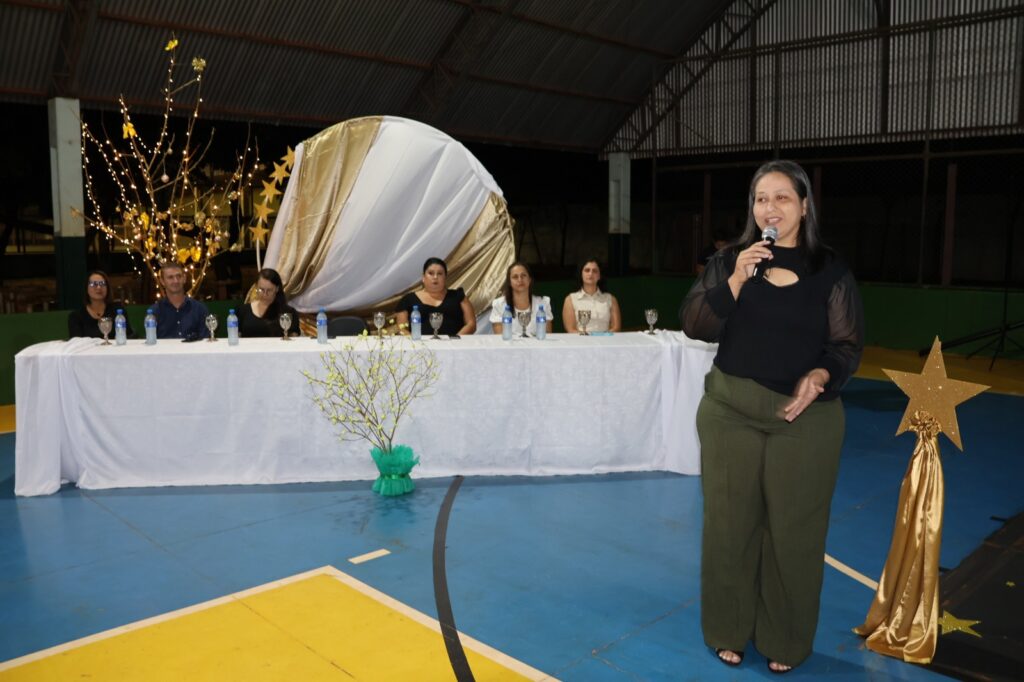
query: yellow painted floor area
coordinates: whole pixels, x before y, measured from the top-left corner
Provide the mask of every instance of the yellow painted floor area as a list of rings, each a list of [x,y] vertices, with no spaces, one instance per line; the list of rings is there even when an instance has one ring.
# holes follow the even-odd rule
[[[1015,395],[1024,395],[1024,360],[1000,358],[996,360],[993,368],[990,372],[991,355],[979,355],[969,359],[964,356],[951,353],[944,353],[944,357],[947,375],[952,378],[990,386],[993,392]],[[866,347],[856,377],[889,381],[888,377],[882,372],[882,368],[914,372],[920,372],[923,367],[925,358],[920,357],[916,351],[894,350],[876,347]]]
[[[329,566],[299,576],[138,623],[0,664],[0,680],[144,680],[148,681],[259,680],[414,680],[421,681],[454,679],[437,622]],[[476,680],[551,680],[547,675],[463,635],[461,639]]]

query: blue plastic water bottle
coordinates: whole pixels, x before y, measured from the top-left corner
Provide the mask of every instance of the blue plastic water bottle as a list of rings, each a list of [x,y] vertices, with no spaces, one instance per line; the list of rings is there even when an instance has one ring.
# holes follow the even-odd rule
[[[155,345],[157,342],[157,321],[152,308],[148,308],[146,314],[144,321],[145,335],[145,345]]]
[[[513,317],[510,305],[506,304],[502,317],[502,338],[507,341],[512,339],[513,331],[512,327],[513,323]]]
[[[227,318],[227,332],[229,345],[238,345],[239,341],[239,321],[234,309],[230,309]]]
[[[326,313],[325,308],[321,307],[316,317],[317,335],[317,342],[320,344],[328,344],[328,319]]]
[[[545,311],[543,305],[540,305],[536,316],[536,326],[535,335],[538,340],[543,340],[546,335],[546,324],[547,320]]]
[[[421,314],[418,308],[418,305],[414,305],[410,317],[410,332],[413,340],[420,340],[422,332],[422,321]]]
[[[123,309],[117,309],[115,319],[115,337],[116,345],[126,345],[127,341],[127,324]]]

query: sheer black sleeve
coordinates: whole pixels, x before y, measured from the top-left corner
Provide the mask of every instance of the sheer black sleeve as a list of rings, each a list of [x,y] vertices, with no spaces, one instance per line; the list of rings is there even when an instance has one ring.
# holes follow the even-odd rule
[[[828,301],[828,315],[829,337],[823,349],[819,364],[830,373],[830,379],[826,389],[836,391],[843,387],[859,366],[864,344],[864,321],[862,303],[856,283],[850,271],[844,265],[842,274],[833,285]]]
[[[694,283],[680,307],[679,314],[682,329],[688,337],[709,342],[718,342],[725,321],[736,306],[736,301],[727,281],[734,268],[735,255],[721,250],[709,260],[702,274]]]

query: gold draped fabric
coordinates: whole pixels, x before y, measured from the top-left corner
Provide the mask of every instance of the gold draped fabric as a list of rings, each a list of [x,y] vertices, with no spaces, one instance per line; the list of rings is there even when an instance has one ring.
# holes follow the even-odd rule
[[[929,413],[916,410],[909,429],[918,434],[916,445],[901,486],[895,525],[889,553],[875,597],[864,623],[853,631],[867,638],[867,647],[873,651],[914,663],[930,664],[936,650],[939,609],[939,556],[943,518],[944,484],[937,439],[940,425]]]
[[[285,293],[290,297],[306,289],[323,267],[334,236],[335,227],[380,127],[382,117],[376,116],[349,120],[332,126],[304,142],[303,155],[297,180],[301,189],[283,240],[276,268],[284,283]]]
[[[450,253],[443,256],[448,267],[447,287],[452,288],[463,287],[477,315],[487,308],[500,293],[508,266],[516,259],[513,234],[514,221],[509,214],[505,200],[495,193],[491,193],[473,224],[459,243]],[[420,289],[422,285],[418,282],[412,286],[392,296],[361,309],[345,311],[332,311],[332,315],[342,312],[369,320],[375,311],[385,311],[390,314],[404,294]],[[303,328],[316,331],[311,321],[314,316],[309,315],[310,321],[303,317]]]

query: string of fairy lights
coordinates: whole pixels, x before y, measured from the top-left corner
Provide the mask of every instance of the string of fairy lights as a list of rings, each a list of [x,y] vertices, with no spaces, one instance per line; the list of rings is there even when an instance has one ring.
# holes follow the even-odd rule
[[[81,156],[88,212],[74,211],[109,240],[121,245],[130,255],[133,269],[140,277],[145,269],[158,285],[160,266],[175,261],[184,269],[191,295],[199,289],[212,259],[226,250],[241,252],[247,239],[265,246],[273,205],[294,163],[294,152],[290,146],[259,191],[263,203],[252,202],[253,225],[239,231],[237,243],[230,244],[230,218],[233,214],[241,225],[246,198],[263,166],[260,162],[258,147],[246,140],[244,151],[235,155],[236,167],[225,180],[215,181],[211,171],[204,178],[200,170],[213,141],[213,132],[201,146],[192,141],[202,102],[202,83],[207,61],[200,57],[192,58],[190,78],[175,87],[175,69],[179,40],[173,36],[163,48],[167,55],[161,128],[155,142],[148,145],[136,129],[124,96],[118,98],[122,122],[120,138],[95,134],[86,122],[81,122]],[[175,98],[187,93],[194,95],[184,132],[183,144],[177,149],[170,120],[175,111]],[[95,185],[94,171],[113,180],[118,199],[112,218],[106,218]]]

